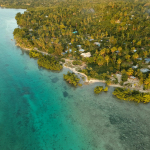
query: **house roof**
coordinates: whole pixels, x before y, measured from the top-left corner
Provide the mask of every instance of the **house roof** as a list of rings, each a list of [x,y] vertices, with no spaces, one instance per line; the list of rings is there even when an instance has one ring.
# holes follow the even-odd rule
[[[137,58],[138,60],[142,60],[142,58]]]
[[[91,53],[89,52],[85,53],[82,53],[81,56],[86,57],[90,57],[91,55]]]
[[[130,79],[136,79],[136,77],[132,76],[130,76]]]
[[[79,52],[84,52],[85,50],[84,49],[80,49]]]
[[[145,61],[150,61],[150,58],[145,58]]]
[[[150,71],[150,70],[146,68],[143,68],[139,70],[143,73],[147,73],[146,72]]]
[[[94,42],[95,45],[100,46],[100,43],[98,42]]]
[[[137,69],[138,68],[137,64],[136,66],[132,66],[133,69]]]
[[[77,31],[73,31],[75,32],[71,32],[73,33],[77,33]]]

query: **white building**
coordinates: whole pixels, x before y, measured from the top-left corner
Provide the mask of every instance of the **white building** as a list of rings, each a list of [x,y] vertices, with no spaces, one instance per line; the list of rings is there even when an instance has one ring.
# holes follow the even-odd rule
[[[78,48],[81,49],[81,45],[77,45]]]
[[[137,60],[142,60],[142,58],[137,58]]]
[[[137,69],[138,67],[138,65],[134,66],[132,66],[133,69]]]
[[[94,42],[95,45],[100,46],[100,43],[98,42]]]
[[[150,70],[146,68],[143,68],[139,70],[143,73],[149,72]]]
[[[145,58],[145,62],[148,63],[150,63],[150,58]]]
[[[81,56],[86,57],[91,57],[91,53],[89,52],[85,53],[82,53]]]
[[[84,52],[85,50],[84,49],[80,49],[79,52]]]
[[[136,50],[136,49],[132,51],[134,52],[138,51]]]

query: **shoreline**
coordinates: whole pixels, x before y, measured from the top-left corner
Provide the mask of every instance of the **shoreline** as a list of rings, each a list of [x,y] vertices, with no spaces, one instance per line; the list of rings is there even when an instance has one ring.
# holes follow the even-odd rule
[[[86,75],[83,73],[76,71],[75,68],[72,68],[64,65],[66,64],[64,63],[62,64],[63,68],[67,68],[78,76],[80,75],[85,77],[85,81],[83,81],[83,80],[80,76],[80,79],[82,79],[82,84],[84,84],[88,85],[94,83],[99,83],[97,82],[102,83],[106,83],[106,81],[104,80],[95,79],[91,78],[89,81],[87,76],[88,75]],[[111,84],[107,86],[115,87],[114,88],[116,87],[125,88],[132,90],[137,90],[134,88],[130,87],[130,88],[122,86],[119,84]],[[16,43],[16,47],[17,46],[23,49],[28,51],[32,50],[31,48],[29,48],[21,47],[20,44]],[[51,55],[46,52],[43,52],[35,48],[33,48],[33,51],[34,50],[38,52],[46,55]],[[150,89],[149,91],[147,90],[138,90],[139,92],[144,93],[150,93]]]

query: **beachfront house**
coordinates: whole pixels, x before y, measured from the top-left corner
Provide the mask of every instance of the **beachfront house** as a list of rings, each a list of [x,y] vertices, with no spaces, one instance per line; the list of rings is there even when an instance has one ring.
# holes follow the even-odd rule
[[[85,53],[81,53],[81,56],[86,57],[91,57],[91,53],[89,52]]]

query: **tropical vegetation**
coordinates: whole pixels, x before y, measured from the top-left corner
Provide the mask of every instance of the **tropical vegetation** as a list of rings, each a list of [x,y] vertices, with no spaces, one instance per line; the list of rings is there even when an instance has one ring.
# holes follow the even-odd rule
[[[146,103],[150,102],[150,93],[142,93],[138,91],[134,90],[127,89],[123,88],[119,88],[119,87],[115,89],[113,93],[113,95],[114,95],[118,98],[123,100],[134,101],[139,103],[140,102]]]
[[[63,76],[66,81],[76,87],[77,85],[81,86],[83,85],[79,84],[80,79],[79,79],[77,75],[75,75],[75,73],[68,72],[65,76],[65,73]]]
[[[34,50],[31,50],[29,53],[30,58],[34,57],[32,58],[38,58],[42,57],[42,54]]]
[[[58,62],[54,57],[47,55],[45,55],[41,57],[38,59],[38,65],[47,69],[59,71],[63,68],[61,64],[59,64],[59,60]]]
[[[102,1],[98,1],[86,3],[86,1],[82,1],[78,4],[76,0],[72,0],[74,1],[63,4],[59,1],[53,6],[54,1],[45,1],[49,7],[43,7],[42,5],[33,9],[29,7],[23,14],[17,13],[16,17],[17,23],[19,27],[14,30],[14,37],[21,47],[35,48],[53,55],[53,56],[73,59],[73,65],[81,65],[84,61],[88,67],[81,71],[88,76],[94,78],[108,80],[110,79],[110,75],[118,73],[122,74],[122,82],[125,82],[129,76],[134,76],[139,79],[141,84],[144,84],[144,89],[149,89],[149,84],[148,79],[149,72],[141,73],[140,68],[148,68],[149,63],[145,64],[145,58],[150,57],[150,15],[149,11],[150,5],[145,1],[138,2],[126,1],[127,2],[120,1],[116,1],[105,3]],[[91,53],[91,57],[87,58],[81,57],[81,46],[83,51]],[[135,69],[131,68],[134,66],[139,66]],[[38,3],[33,1],[34,5]],[[115,83],[117,83],[116,79]]]
[[[104,86],[96,86],[94,89],[94,93],[97,94],[98,94],[104,90],[103,87]]]

